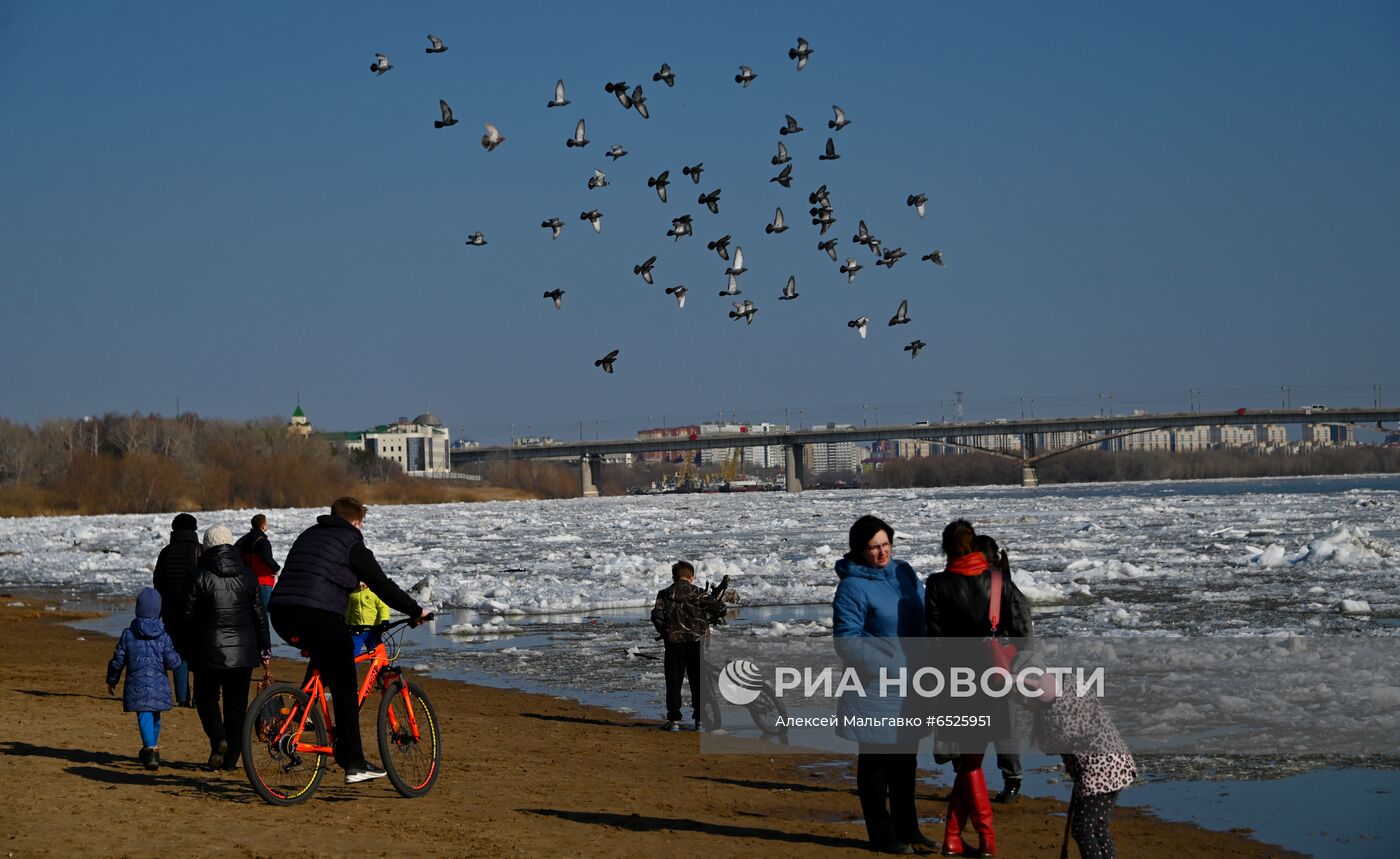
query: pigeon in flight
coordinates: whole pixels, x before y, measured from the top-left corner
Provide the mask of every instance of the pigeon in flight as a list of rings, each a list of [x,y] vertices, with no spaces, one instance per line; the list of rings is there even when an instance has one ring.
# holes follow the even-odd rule
[[[836,248],[838,239],[834,238],[823,242],[819,242],[817,246],[819,250],[825,251],[833,262],[838,260]]]
[[[561,219],[556,216],[542,222],[541,227],[551,229],[552,239],[557,239],[561,234],[564,223]]]
[[[654,266],[658,258],[654,254],[641,264],[634,266],[634,274],[640,275],[645,282],[650,285],[654,283],[652,272]]]
[[[495,126],[489,123],[484,124],[486,132],[481,139],[481,144],[486,151],[491,152],[500,145],[506,139],[498,130]]]
[[[649,119],[649,111],[646,105],[646,98],[640,85],[636,85],[631,94],[630,99],[633,108],[641,115],[643,119]]]
[[[799,36],[796,48],[789,49],[788,54],[790,59],[795,59],[797,62],[796,68],[799,72],[806,67],[810,54],[814,52],[809,46],[808,42]]]
[[[439,129],[457,124],[451,108],[445,100],[440,99],[439,103],[440,105],[441,119],[433,123],[434,127]]]
[[[484,234],[478,231],[471,234],[465,242],[465,244],[472,246],[483,246],[487,244]]]
[[[669,170],[664,170],[657,176],[647,178],[647,187],[654,188],[661,202],[665,203],[667,200],[667,187],[669,183]]]
[[[884,250],[882,258],[876,261],[877,267],[882,265],[888,268],[892,269],[897,262],[907,254],[899,247],[891,249]]]
[[[833,138],[828,137],[826,142],[824,154],[819,156],[819,160],[836,160],[841,157],[836,152]]]
[[[586,137],[585,124],[585,120],[581,118],[577,124],[573,136],[566,141],[566,146],[570,148],[586,146],[590,142]]]
[[[581,212],[579,219],[589,221],[594,229],[595,233],[601,233],[601,221],[602,215],[601,211],[596,209],[589,211]]]
[[[908,323],[911,321],[907,314],[907,300],[902,300],[896,313],[889,321],[888,326],[894,326]]]
[[[627,84],[624,80],[618,82],[605,84],[605,91],[614,94],[621,105],[624,109],[631,109],[632,105],[631,99],[627,89]]]
[[[683,166],[682,173],[690,177],[693,183],[698,185],[700,181],[700,176],[704,170],[702,161],[693,166]]]
[[[748,270],[744,265],[742,247],[736,246],[734,254],[734,258],[733,265],[726,269],[725,274],[737,277]]]
[[[717,189],[707,194],[702,193],[698,199],[698,203],[705,205],[714,214],[718,214],[718,204],[720,197],[721,189]]]
[[[809,194],[809,203],[813,205],[821,204],[825,209],[831,209],[827,186],[824,184],[815,191]]]
[[[919,353],[927,344],[923,341],[919,339],[916,339],[904,347],[904,351],[907,351],[911,353],[911,359],[916,358]]]
[[[724,296],[734,296],[742,293],[742,289],[739,289],[737,277],[732,273],[727,273],[727,284],[726,289],[720,292],[719,295]]]
[[[740,69],[740,73],[735,76],[736,83],[740,83],[746,89],[749,85],[757,76],[750,67],[741,64]]]
[[[672,227],[665,235],[672,236],[678,241],[679,238],[686,235],[693,235],[692,218],[691,214],[686,214],[672,220]]]
[[[394,67],[389,63],[387,55],[380,53],[375,53],[376,61],[370,65],[370,69],[377,75],[381,75]]]
[[[791,188],[791,183],[792,165],[788,163],[777,176],[770,178],[769,182],[775,182],[784,188]]]
[[[606,174],[602,171],[595,168],[593,170],[594,176],[588,179],[587,186],[590,190],[608,186]]]
[[[775,217],[773,221],[765,226],[765,232],[768,234],[781,233],[787,230],[788,228],[784,221],[784,217],[781,207],[777,207],[775,213]]]
[[[548,108],[562,107],[572,103],[567,98],[565,94],[565,86],[563,80],[559,79],[555,84],[554,98],[546,104]]]
[[[748,299],[742,302],[734,303],[735,310],[728,313],[730,319],[744,319],[747,324],[751,324],[756,314],[757,310],[756,306]]]
[[[779,129],[779,135],[786,135],[798,133],[805,130],[798,125],[794,117],[790,115],[785,115],[785,125]]]
[[[606,154],[606,155],[614,160],[614,162],[618,159],[628,154],[628,152],[620,145],[614,143]]]
[[[447,46],[444,44],[440,38],[432,34],[428,34],[427,37],[431,44],[429,48],[425,49],[425,52],[431,54],[444,52],[448,50]]]
[[[921,219],[925,216],[927,197],[924,193],[907,196],[906,205],[914,208]]]
[[[791,160],[784,142],[779,141],[777,145],[777,154],[771,160],[772,165],[776,166],[787,163]]]
[[[654,73],[652,80],[655,82],[663,82],[669,87],[673,87],[675,82],[675,76],[668,64],[663,63],[658,72]]]
[[[856,319],[848,321],[848,327],[855,328],[862,339],[866,338],[868,320],[866,316],[861,316]]]
[[[921,261],[929,261],[940,267],[944,267],[944,263],[941,250],[935,250],[921,257]]]
[[[836,221],[830,209],[816,209],[817,214],[813,217],[812,224],[820,226],[819,235],[825,235],[831,227]]]
[[[552,299],[554,305],[556,309],[561,309],[562,301],[562,297],[565,293],[565,290],[557,288],[556,289],[542,293],[544,298]]]
[[[833,105],[834,119],[828,121],[828,127],[833,130],[839,131],[850,124],[850,120],[848,120],[844,111],[838,105]]]
[[[619,354],[620,350],[614,349],[603,357],[595,361],[595,367],[601,367],[605,373],[612,374],[614,371],[614,364]]]
[[[728,245],[731,239],[731,235],[726,234],[719,239],[714,241],[707,242],[707,248],[716,252],[723,260],[728,261],[729,257]]]
[[[870,233],[865,222],[861,220],[858,226],[858,233],[851,238],[854,243],[870,247],[877,256],[879,255],[879,240]]]
[[[847,263],[839,267],[839,271],[847,275],[848,279],[848,283],[854,283],[857,272],[864,267],[853,258],[848,258]]]
[[[688,290],[684,285],[677,285],[679,286],[665,288],[665,292],[675,296],[678,302],[678,308],[683,308],[685,304],[685,297]]]
[[[790,276],[787,281],[779,300],[791,300],[796,299],[799,295],[796,290],[796,283],[795,276]]]

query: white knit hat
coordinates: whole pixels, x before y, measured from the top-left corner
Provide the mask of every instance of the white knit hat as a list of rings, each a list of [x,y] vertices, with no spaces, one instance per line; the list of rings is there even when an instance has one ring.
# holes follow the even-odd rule
[[[231,531],[227,527],[220,525],[215,525],[208,528],[205,533],[203,541],[204,548],[207,549],[222,545],[232,545],[234,541]]]

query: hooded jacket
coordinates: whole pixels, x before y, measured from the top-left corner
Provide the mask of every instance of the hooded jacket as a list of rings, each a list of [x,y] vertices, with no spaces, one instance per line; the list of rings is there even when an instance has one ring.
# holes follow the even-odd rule
[[[126,676],[123,692],[123,704],[125,712],[165,712],[173,707],[171,688],[165,672],[179,666],[182,659],[159,617],[136,617],[127,629],[123,630],[108,666],[106,680],[108,686],[115,686],[125,670]]]
[[[186,646],[183,634],[183,598],[188,578],[196,569],[201,550],[199,535],[197,530],[172,530],[169,544],[161,549],[154,568],[152,585],[162,595],[162,608],[161,617],[169,634],[182,651]]]
[[[186,596],[183,613],[190,644],[187,655],[192,667],[207,670],[256,667],[263,653],[271,647],[267,620],[256,578],[243,563],[233,545],[219,545],[207,549],[202,555]]]
[[[920,657],[905,652],[906,639],[922,638],[925,633],[923,613],[924,587],[909,563],[893,559],[883,569],[865,566],[847,556],[836,562],[835,569],[839,581],[833,601],[833,636],[837,654],[845,665],[855,669],[867,695],[843,694],[838,700],[838,736],[858,742],[888,744],[908,739],[905,732],[890,726],[848,725],[848,717],[889,718],[908,714],[915,703],[897,696],[879,696],[879,671],[883,667],[891,675]]]

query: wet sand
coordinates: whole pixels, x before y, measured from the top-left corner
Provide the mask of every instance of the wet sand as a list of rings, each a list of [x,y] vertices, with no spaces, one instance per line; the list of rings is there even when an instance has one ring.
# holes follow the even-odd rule
[[[122,712],[120,697],[107,697],[103,675],[115,640],[63,624],[81,616],[32,598],[4,596],[0,609],[0,643],[8,657],[0,667],[0,771],[7,799],[0,807],[5,850],[14,856],[325,855],[563,855],[652,857],[680,853],[719,856],[770,854],[834,857],[869,856],[850,768],[810,767],[832,756],[701,755],[697,735],[663,733],[656,723],[545,696],[419,677],[439,710],[444,732],[444,771],[433,792],[421,799],[403,799],[385,780],[349,787],[334,768],[310,802],[291,808],[273,808],[255,797],[242,772],[210,773],[202,769],[209,749],[194,710],[178,709],[166,714],[161,740],[163,768],[149,773],[135,760],[140,743],[134,716]],[[1160,820],[1137,809],[1119,809],[1113,825],[1121,856],[1162,857],[1207,853],[1230,857],[1293,856],[1239,832],[1222,833]],[[1031,798],[995,810],[1000,856],[1057,857],[1064,827],[1063,802]],[[940,838],[946,789],[920,785],[918,801],[927,836]],[[300,678],[305,663],[277,660],[273,667],[278,678]],[[368,750],[374,748],[371,713],[361,720]]]

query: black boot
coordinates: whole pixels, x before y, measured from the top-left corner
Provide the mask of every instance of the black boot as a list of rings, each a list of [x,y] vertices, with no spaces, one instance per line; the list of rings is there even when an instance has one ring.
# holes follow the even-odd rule
[[[1020,795],[1022,782],[1020,778],[1007,778],[1004,783],[1004,789],[996,796],[995,801],[1000,804],[1010,804],[1016,802]]]

